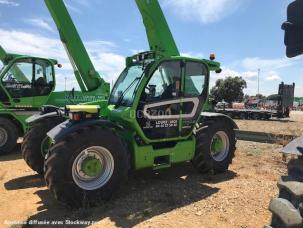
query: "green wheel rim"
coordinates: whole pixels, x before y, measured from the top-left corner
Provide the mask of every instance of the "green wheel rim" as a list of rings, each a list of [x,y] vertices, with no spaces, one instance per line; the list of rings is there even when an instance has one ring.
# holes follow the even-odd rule
[[[230,144],[228,135],[223,131],[218,131],[213,137],[211,143],[211,155],[215,161],[220,162],[224,160],[225,160],[228,155],[229,151],[229,146]]]

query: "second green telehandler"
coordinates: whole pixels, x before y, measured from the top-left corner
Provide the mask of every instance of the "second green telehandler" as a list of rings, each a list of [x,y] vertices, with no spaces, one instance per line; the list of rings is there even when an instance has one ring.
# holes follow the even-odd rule
[[[13,151],[17,145],[17,139],[24,136],[27,129],[26,119],[35,113],[39,113],[43,105],[47,105],[51,106],[63,107],[68,104],[76,104],[101,100],[108,99],[109,91],[109,86],[103,88],[97,83],[90,87],[85,87],[80,76],[75,72],[77,81],[81,88],[81,91],[55,91],[56,86],[55,67],[60,65],[56,60],[33,56],[8,53],[0,46],[0,60],[3,65],[0,71],[0,155]],[[98,82],[103,79],[98,75],[95,75],[95,81]]]

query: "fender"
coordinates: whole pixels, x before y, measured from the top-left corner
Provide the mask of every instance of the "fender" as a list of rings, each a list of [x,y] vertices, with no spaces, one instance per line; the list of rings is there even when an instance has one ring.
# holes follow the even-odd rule
[[[199,121],[199,124],[203,124],[203,122],[209,120],[213,119],[220,118],[228,120],[233,127],[235,129],[239,129],[239,128],[233,119],[226,115],[219,113],[206,112],[202,112],[201,115],[201,117]]]
[[[37,114],[33,115],[26,119],[26,123],[30,125],[34,123],[43,119],[55,117],[62,117],[62,121],[64,121],[63,116],[65,111],[55,106],[43,106],[40,114]]]
[[[294,140],[284,147],[282,151],[283,154],[287,154],[296,155],[302,158],[303,154],[303,136],[300,137]]]
[[[57,112],[53,112],[51,113],[43,114],[39,114],[33,115],[26,119],[26,123],[30,125],[31,125],[36,122],[40,121],[40,120],[48,118],[57,117],[59,116]]]
[[[101,119],[92,119],[88,120],[77,122],[69,120],[66,121],[57,126],[47,133],[47,136],[51,138],[52,140],[56,142],[64,138],[68,135],[84,127],[91,126],[104,126],[121,130],[123,130],[123,127],[112,122],[107,120]]]

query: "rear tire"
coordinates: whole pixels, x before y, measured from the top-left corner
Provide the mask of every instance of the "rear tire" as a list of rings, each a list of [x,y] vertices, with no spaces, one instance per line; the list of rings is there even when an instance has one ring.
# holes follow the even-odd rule
[[[23,158],[27,164],[30,168],[38,173],[38,174],[43,175],[44,170],[44,161],[45,159],[43,153],[45,153],[42,149],[42,142],[46,139],[47,135],[46,135],[48,131],[49,131],[62,122],[61,118],[57,117],[55,118],[50,118],[44,119],[40,121],[33,125],[25,135],[24,138],[21,148]]]
[[[0,116],[0,155],[10,153],[15,149],[17,148],[18,130],[16,125],[10,120],[6,118],[1,118]]]
[[[288,165],[288,176],[282,177],[278,184],[279,190],[279,196],[271,201],[269,208],[272,213],[271,227],[276,228],[282,228],[303,227],[303,173],[303,162],[299,159],[291,160]]]
[[[236,148],[236,142],[235,133],[233,127],[228,120],[222,119],[217,119],[219,120],[208,121],[203,124],[204,128],[197,132],[196,137],[196,150],[195,155],[192,161],[194,167],[198,169],[199,172],[204,173],[211,171],[216,174],[217,173],[221,173],[226,171],[232,162]],[[213,149],[214,141],[221,137],[225,145],[214,154],[214,147]]]
[[[128,152],[125,145],[120,138],[111,130],[97,126],[83,128],[76,132],[71,134],[51,147],[49,154],[45,162],[45,178],[48,188],[57,200],[73,208],[89,207],[98,205],[104,201],[108,200],[127,179],[129,166],[129,159]],[[100,167],[90,174],[85,171],[87,166],[83,164],[87,161],[93,160],[93,167]],[[99,155],[95,156],[90,155],[95,151],[101,151],[105,156],[100,160],[101,162],[96,161]],[[101,153],[100,157],[104,156]]]

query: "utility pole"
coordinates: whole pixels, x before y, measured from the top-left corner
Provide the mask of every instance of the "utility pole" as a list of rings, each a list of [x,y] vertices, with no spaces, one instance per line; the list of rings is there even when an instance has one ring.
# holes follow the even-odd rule
[[[65,77],[65,91],[67,91],[66,88],[67,81],[67,77]]]
[[[260,92],[260,77],[261,69],[258,69],[258,89],[257,93],[259,96]]]

